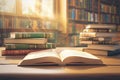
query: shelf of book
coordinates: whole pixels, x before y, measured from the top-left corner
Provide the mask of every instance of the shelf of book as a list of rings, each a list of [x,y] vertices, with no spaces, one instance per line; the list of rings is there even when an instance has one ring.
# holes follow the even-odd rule
[[[69,46],[79,46],[78,41],[79,41],[78,38],[79,34],[76,34],[82,31],[85,27],[85,24],[98,24],[98,0],[66,0],[67,2],[66,6],[67,4],[67,31],[69,38]]]
[[[120,1],[116,0],[112,0],[108,1],[104,0],[66,0],[66,13],[67,11],[66,15],[67,21],[66,20],[67,25],[66,25],[67,27],[67,31],[68,35],[72,33],[75,34],[73,33],[78,33],[82,31],[85,27],[86,24],[102,24],[115,25],[119,25],[120,23],[120,13],[119,11],[120,7],[118,3]]]
[[[116,0],[107,1],[103,0],[67,0],[67,21],[68,19],[67,23],[68,25],[67,25],[69,29],[69,25],[70,22],[74,22],[75,25],[77,23],[82,24],[99,24],[97,23],[102,24],[118,24],[116,25],[120,24],[119,6],[120,5],[116,3]],[[69,34],[69,31],[68,32]]]

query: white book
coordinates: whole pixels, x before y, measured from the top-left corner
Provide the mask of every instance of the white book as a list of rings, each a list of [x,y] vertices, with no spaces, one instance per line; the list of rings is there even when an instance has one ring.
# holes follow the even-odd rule
[[[80,37],[120,37],[120,35],[116,33],[107,33],[95,32],[81,32],[80,35]]]
[[[61,65],[74,65],[89,64],[103,64],[103,63],[100,58],[97,57],[89,53],[81,51],[75,50],[65,49],[61,50],[49,49],[51,50],[46,50],[34,52],[29,53],[26,57],[25,55],[25,58],[17,65],[21,66],[36,65],[56,65],[54,64]]]
[[[112,25],[104,24],[90,24],[85,26],[87,27],[85,28],[107,28],[112,29],[116,29],[116,25]]]
[[[93,44],[95,42],[93,41],[79,41],[81,45],[82,44]]]

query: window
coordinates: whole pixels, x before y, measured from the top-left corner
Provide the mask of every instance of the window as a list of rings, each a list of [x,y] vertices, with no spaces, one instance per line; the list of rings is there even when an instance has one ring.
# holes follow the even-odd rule
[[[16,0],[0,0],[0,12],[12,13],[16,13]]]
[[[22,0],[22,14],[25,15],[23,14],[28,15],[32,15],[40,17],[42,17],[46,18],[44,17],[49,18],[54,18],[54,0]]]

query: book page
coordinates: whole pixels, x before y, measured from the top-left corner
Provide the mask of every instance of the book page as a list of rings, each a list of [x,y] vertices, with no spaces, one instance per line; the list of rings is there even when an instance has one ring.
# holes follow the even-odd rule
[[[42,57],[53,57],[60,58],[58,54],[56,53],[54,49],[51,49],[47,50],[40,51],[34,52],[32,52],[25,57],[24,60],[33,59],[39,58]]]
[[[59,56],[54,49],[48,49],[50,50],[46,50],[34,52],[29,53],[18,65],[20,66],[22,65],[26,66],[24,65],[61,65],[61,63],[62,65],[61,60]]]
[[[95,61],[97,61],[101,60],[97,57],[93,55],[86,52],[74,50],[63,50],[60,54],[60,55],[62,62],[67,63],[67,62],[76,63],[83,63],[83,62],[87,63],[88,62],[89,63],[94,62],[98,63]]]
[[[74,50],[63,50],[60,54],[61,59],[62,61],[66,58],[73,56],[83,57],[85,58],[96,59],[100,59],[96,57],[91,54],[90,54],[86,52]]]

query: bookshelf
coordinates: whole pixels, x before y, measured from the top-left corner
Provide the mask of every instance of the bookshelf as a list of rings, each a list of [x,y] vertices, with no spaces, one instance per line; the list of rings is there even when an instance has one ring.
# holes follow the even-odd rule
[[[100,21],[101,23],[112,24],[119,24],[120,20],[120,17],[118,13],[117,14],[117,9],[119,11],[117,8],[118,5],[117,5],[115,0],[108,1],[102,0],[100,2],[100,16],[101,20]]]
[[[112,25],[110,24],[119,25],[120,23],[120,13],[119,11],[120,7],[118,3],[120,2],[119,0],[61,0],[61,17],[62,15],[61,23],[62,23],[65,30],[64,29],[65,34],[66,32],[71,39],[73,35],[74,36],[82,31],[85,27],[85,25],[90,24],[105,24]],[[73,41],[69,39],[69,43],[73,42]],[[64,10],[63,8],[64,5]]]
[[[106,0],[67,0],[67,24],[68,28],[67,30],[69,34],[69,29],[72,27],[68,24],[74,23],[72,24],[116,24],[116,25],[120,24],[119,6],[116,1],[117,0],[108,0],[110,1]],[[76,25],[75,27],[76,29],[73,30],[77,30]],[[74,31],[73,32],[74,34]]]

